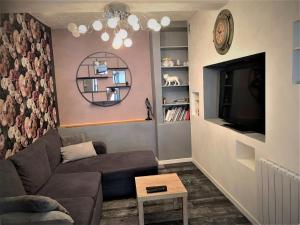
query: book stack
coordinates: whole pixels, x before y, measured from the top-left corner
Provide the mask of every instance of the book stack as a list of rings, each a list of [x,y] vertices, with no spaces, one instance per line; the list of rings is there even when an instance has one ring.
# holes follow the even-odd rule
[[[173,122],[186,120],[190,120],[190,113],[188,109],[184,107],[176,107],[168,109],[167,109],[165,113],[165,119],[164,117],[165,122]]]

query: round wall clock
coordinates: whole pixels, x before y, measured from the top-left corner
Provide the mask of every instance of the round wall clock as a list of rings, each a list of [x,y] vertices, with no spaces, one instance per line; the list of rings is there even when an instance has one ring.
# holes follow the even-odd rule
[[[213,37],[214,44],[216,49],[219,54],[223,55],[227,53],[231,45],[233,39],[234,29],[234,24],[232,15],[230,11],[226,9],[223,9],[219,14],[217,18],[214,26]]]

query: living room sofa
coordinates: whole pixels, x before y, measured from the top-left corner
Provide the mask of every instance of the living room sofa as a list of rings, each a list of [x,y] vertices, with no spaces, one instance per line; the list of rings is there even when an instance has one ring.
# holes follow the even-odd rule
[[[138,176],[153,175],[158,173],[158,164],[152,151],[137,151],[122,153],[116,153],[106,154],[106,149],[104,144],[100,142],[93,143],[98,156],[96,156],[66,163],[62,163],[60,148],[62,147],[62,140],[56,129],[52,129],[24,150],[16,154],[7,160],[0,160],[0,198],[27,195],[37,195],[46,196],[54,199],[68,210],[76,225],[100,225],[102,205],[103,199],[108,199],[135,196],[135,190],[134,177]],[[53,224],[63,225],[71,223],[64,221],[51,221],[46,223],[32,223],[35,224]]]

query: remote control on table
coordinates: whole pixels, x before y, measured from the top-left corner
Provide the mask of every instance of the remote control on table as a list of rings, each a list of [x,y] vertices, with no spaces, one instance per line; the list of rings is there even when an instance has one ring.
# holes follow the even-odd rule
[[[167,191],[167,186],[163,185],[161,186],[156,186],[146,187],[147,193],[150,193],[163,192]]]

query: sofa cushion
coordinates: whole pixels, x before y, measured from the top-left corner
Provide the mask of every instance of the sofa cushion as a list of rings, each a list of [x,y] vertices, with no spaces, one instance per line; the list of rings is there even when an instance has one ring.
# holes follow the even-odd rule
[[[99,225],[100,223],[102,212],[103,198],[102,183],[101,181],[100,186],[98,191],[97,198],[95,200],[93,211],[92,217],[90,223],[90,225]]]
[[[76,134],[67,136],[65,135],[61,136],[62,144],[63,146],[67,146],[77,144],[84,142],[90,141],[90,140],[85,133],[78,133]]]
[[[62,212],[58,211],[51,211],[49,212],[39,212],[41,213],[34,212],[36,213],[28,212],[16,212],[1,214],[0,217],[1,224],[6,225],[24,225],[28,224],[33,225],[45,225],[49,224],[54,225],[59,225],[61,224],[66,225],[73,224],[74,220],[68,215]]]
[[[94,157],[92,156],[97,156],[96,152],[91,141],[87,142],[85,142],[73,145],[65,146],[66,147],[61,147],[61,152],[63,159],[63,163],[67,163],[73,161],[85,158]]]
[[[132,196],[135,194],[134,176],[154,175],[158,173],[158,165],[154,155],[152,151],[132,151],[134,152],[115,153],[100,155],[90,158],[80,160],[64,164],[60,164],[55,171],[57,173],[65,172],[92,171],[101,171],[102,175],[102,179],[103,195],[104,199],[108,199],[117,197]]]
[[[98,172],[82,172],[78,173],[67,173],[53,174],[46,184],[37,194],[50,197],[55,199],[59,198],[86,197],[96,197],[101,183],[101,174]]]
[[[97,155],[98,156],[83,159],[74,161],[67,163],[57,165],[59,166],[55,169],[55,173],[67,173],[82,172],[80,171],[87,172],[101,172],[100,168],[100,164],[102,161],[101,157],[103,156]]]
[[[100,170],[102,171],[103,175],[109,173],[120,172],[128,170],[136,170],[140,169],[156,167],[157,169],[158,164],[152,151],[131,151],[133,152],[115,153],[101,155],[101,159]]]
[[[65,207],[69,212],[75,223],[75,225],[89,225],[93,211],[94,207],[94,199],[90,197],[78,197],[74,198],[58,198],[57,201]],[[95,212],[98,213],[102,213],[100,212]]]
[[[9,160],[0,160],[0,198],[4,197],[8,197],[21,195],[25,195],[26,193],[23,186],[22,182],[17,172],[15,167],[11,161]]]
[[[48,158],[46,151],[46,147],[44,142],[38,141],[29,146],[24,150],[14,155],[10,159],[14,164],[16,168],[18,173],[20,176],[25,189],[28,194],[34,194],[44,185],[51,175],[51,171]]]
[[[55,200],[51,198],[45,196],[33,195],[24,195],[22,196],[8,197],[0,198],[0,214],[14,212],[43,212],[56,211],[60,211],[64,213],[69,214],[69,212]]]
[[[50,166],[52,171],[56,168],[61,161],[61,154],[60,149],[62,145],[62,142],[59,134],[57,130],[55,129],[50,129],[47,133],[38,140],[44,142],[46,146],[46,150],[49,161]]]
[[[157,162],[154,155],[152,151],[131,151],[133,152],[116,153],[112,153],[100,155],[90,158],[79,160],[69,163],[61,164],[56,168],[55,173],[70,173],[84,171],[88,172],[99,171],[105,173],[115,172],[120,171],[129,170],[133,169],[153,167],[157,168]]]

